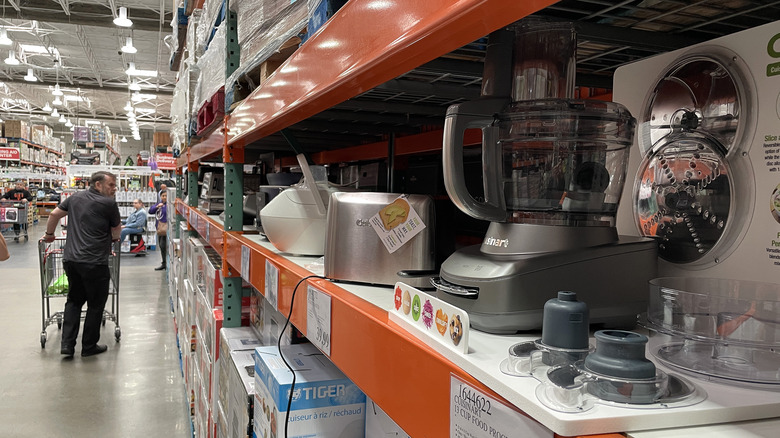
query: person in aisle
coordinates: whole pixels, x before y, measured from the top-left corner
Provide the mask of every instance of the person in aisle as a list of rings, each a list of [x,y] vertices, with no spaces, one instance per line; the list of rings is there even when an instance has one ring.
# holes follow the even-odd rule
[[[133,234],[139,234],[143,232],[146,225],[147,217],[147,213],[141,200],[137,198],[132,202],[135,210],[126,218],[122,227],[120,238],[120,242],[123,242],[128,235]]]
[[[20,180],[15,182],[15,188],[9,191],[3,195],[2,199],[10,200],[26,204],[32,202],[33,198],[32,194],[26,189],[23,181]],[[17,223],[13,223],[13,227],[15,235],[15,241],[18,241],[21,229],[21,224]]]
[[[63,260],[63,266],[69,282],[69,290],[63,315],[61,353],[68,359],[73,357],[80,324],[82,308],[87,304],[82,343],[81,355],[86,357],[102,353],[107,350],[107,346],[98,344],[105,305],[109,295],[110,273],[108,262],[112,241],[118,241],[122,230],[119,210],[115,200],[116,186],[116,176],[110,172],[100,171],[93,173],[89,181],[89,189],[73,194],[60,203],[49,216],[43,238],[44,242],[51,242],[55,240],[54,232],[59,221],[65,216],[69,217]]]
[[[0,261],[4,261],[9,259],[10,257],[6,242],[1,233],[0,236]]]
[[[165,183],[161,183],[159,187],[158,195],[157,198],[157,202],[159,203],[161,201],[162,193],[167,192],[167,186]]]
[[[161,265],[154,270],[158,271],[165,270],[166,266],[167,240],[167,228],[168,224],[167,217],[167,191],[161,191],[160,195],[161,199],[159,203],[153,206],[149,210],[150,214],[155,214],[156,219],[157,241],[158,247],[160,250],[162,261]]]

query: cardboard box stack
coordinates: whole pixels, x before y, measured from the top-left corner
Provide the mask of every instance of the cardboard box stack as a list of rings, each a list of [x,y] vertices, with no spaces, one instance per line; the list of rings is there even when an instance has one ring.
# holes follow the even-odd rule
[[[6,120],[4,123],[4,131],[3,136],[7,138],[19,138],[29,140],[31,136],[29,126],[27,122],[19,120]]]
[[[288,397],[292,394],[287,437],[360,438],[365,436],[366,397],[360,389],[350,380],[323,354],[310,343],[281,347],[287,363],[295,370],[296,384],[291,388],[292,374],[282,360],[278,347],[258,347],[255,351],[255,390],[253,432],[256,437],[284,436]]]

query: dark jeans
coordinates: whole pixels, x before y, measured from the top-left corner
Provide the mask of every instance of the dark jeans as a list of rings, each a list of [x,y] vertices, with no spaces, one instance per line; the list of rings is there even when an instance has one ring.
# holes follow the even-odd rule
[[[158,248],[159,246],[162,262],[162,266],[166,266],[167,248],[167,236],[165,235],[157,235]]]
[[[79,331],[82,308],[86,302],[87,310],[84,323],[84,332],[82,338],[82,351],[92,348],[98,343],[100,336],[100,330],[105,306],[109,293],[110,273],[108,265],[99,265],[71,262],[64,262],[63,266],[69,282],[69,291],[64,311],[62,331],[62,347],[75,347],[76,341]]]

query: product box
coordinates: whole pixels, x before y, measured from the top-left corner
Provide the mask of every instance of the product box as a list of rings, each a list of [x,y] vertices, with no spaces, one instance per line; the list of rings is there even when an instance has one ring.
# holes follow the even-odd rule
[[[372,400],[367,397],[366,402],[366,422],[365,437],[389,437],[412,438],[407,434]]]
[[[226,393],[227,401],[227,413],[229,424],[229,432],[231,437],[248,437],[252,432],[252,425],[254,414],[255,377],[254,366],[254,350],[231,352],[229,361],[230,369],[228,380],[230,387]]]
[[[215,438],[230,438],[231,436],[229,433],[229,424],[224,410],[222,405],[218,401],[215,408],[213,413],[216,418],[216,422],[215,426],[216,430]]]
[[[310,343],[282,347],[282,353],[295,372],[296,382],[292,392],[292,400],[288,428],[288,438],[317,437],[359,438],[365,436],[365,395],[330,360]],[[253,428],[254,434],[259,437],[283,436],[288,399],[291,390],[292,374],[283,362],[276,347],[258,347],[255,351],[255,398]]]
[[[90,132],[89,128],[85,126],[75,126],[73,133],[73,140],[77,142],[90,142],[89,138]]]
[[[238,328],[223,328],[220,333],[220,345],[218,351],[218,357],[215,362],[213,403],[220,402],[226,414],[226,419],[230,419],[230,408],[237,404],[232,400],[237,396],[243,400],[239,405],[245,412],[247,419],[247,427],[250,416],[247,412],[247,394],[252,395],[254,391],[247,392],[238,376],[240,371],[237,367],[248,367],[252,372],[250,377],[247,371],[243,370],[253,386],[254,370],[253,350],[261,345],[259,340],[252,329],[248,327],[240,327]],[[238,359],[244,357],[244,362],[236,363],[232,355],[241,352],[245,354]],[[213,407],[213,415],[216,411],[216,407]],[[246,426],[244,432],[246,434]]]
[[[20,138],[29,140],[30,138],[29,126],[26,121],[16,120],[6,120],[4,123],[4,137],[11,138]]]
[[[205,247],[202,252],[203,261],[201,260],[205,268],[204,289],[204,293],[211,309],[222,308],[223,304],[224,289],[222,271],[222,259],[219,253],[213,247]],[[251,305],[251,298],[245,295],[242,299],[242,307],[246,307],[248,312]],[[251,287],[250,285],[242,280],[242,287]]]

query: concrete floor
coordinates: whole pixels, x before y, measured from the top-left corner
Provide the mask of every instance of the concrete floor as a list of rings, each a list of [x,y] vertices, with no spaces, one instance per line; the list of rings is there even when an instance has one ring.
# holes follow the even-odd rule
[[[104,436],[127,437],[191,437],[191,429],[164,272],[154,270],[160,263],[159,252],[151,251],[147,257],[122,256],[119,293],[121,342],[114,340],[114,325],[110,320],[102,331],[100,343],[108,346],[107,353],[87,358],[80,357],[80,338],[74,360],[63,360],[60,354],[60,332],[55,324],[47,328],[48,338],[45,350],[40,345],[41,319],[41,294],[37,241],[44,229],[41,223],[30,232],[30,241],[23,243],[8,242],[11,259],[0,264],[0,330],[2,334],[0,360],[0,437],[95,437]],[[64,307],[64,299],[52,300],[52,312]]]

